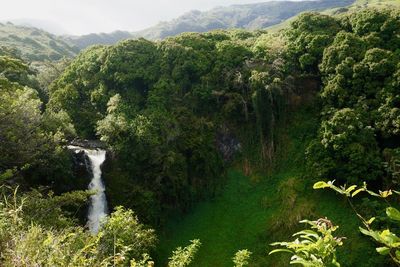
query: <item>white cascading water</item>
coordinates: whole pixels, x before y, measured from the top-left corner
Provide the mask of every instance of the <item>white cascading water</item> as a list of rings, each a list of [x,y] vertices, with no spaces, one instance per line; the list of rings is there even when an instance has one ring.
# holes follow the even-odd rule
[[[97,233],[99,230],[101,221],[107,216],[107,202],[105,194],[105,187],[101,177],[102,173],[101,168],[102,163],[105,161],[106,155],[106,151],[99,149],[87,149],[79,147],[73,146],[69,146],[69,148],[76,151],[82,151],[86,154],[90,161],[90,165],[92,172],[92,179],[87,189],[97,192],[91,196],[91,202],[89,208],[87,225],[92,233]]]
[[[93,175],[92,179],[89,185],[89,190],[93,190],[96,191],[96,194],[91,196],[91,204],[89,208],[88,219],[88,225],[91,232],[97,233],[99,229],[101,220],[107,216],[107,202],[105,194],[105,187],[102,180],[101,175],[102,175],[101,168],[102,163],[105,161],[106,151],[102,150],[84,150],[89,158],[91,163],[91,167]]]

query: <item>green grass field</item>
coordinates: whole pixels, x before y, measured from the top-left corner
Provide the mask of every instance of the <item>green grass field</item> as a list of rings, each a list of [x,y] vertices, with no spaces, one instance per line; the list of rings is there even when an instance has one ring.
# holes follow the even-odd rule
[[[159,233],[160,241],[157,258],[158,262],[165,263],[172,250],[179,246],[186,246],[193,239],[201,239],[202,245],[191,266],[233,266],[232,258],[236,251],[245,248],[253,252],[250,266],[288,266],[288,255],[267,256],[271,242],[287,240],[291,238],[291,234],[302,227],[297,222],[302,219],[316,219],[325,216],[332,220],[334,224],[341,225],[336,235],[348,237],[345,244],[339,251],[339,258],[343,266],[384,266],[374,249],[372,242],[358,232],[359,222],[344,199],[330,191],[313,191],[312,186],[313,182],[311,177],[307,177],[304,164],[305,149],[316,130],[316,125],[315,113],[305,111],[293,114],[292,122],[281,134],[281,142],[285,143],[278,157],[278,163],[271,175],[254,174],[247,177],[243,173],[239,163],[230,168],[226,185],[215,199],[197,204],[190,213],[182,216],[176,216],[170,219],[163,231]]]

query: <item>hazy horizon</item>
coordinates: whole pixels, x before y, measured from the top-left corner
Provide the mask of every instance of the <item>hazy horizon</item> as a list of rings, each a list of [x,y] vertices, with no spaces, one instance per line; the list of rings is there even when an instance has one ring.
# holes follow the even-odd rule
[[[163,0],[141,1],[115,0],[111,2],[106,0],[38,0],[34,1],[24,0],[6,0],[3,4],[0,10],[0,21],[12,21],[22,23],[29,21],[35,21],[35,26],[50,29],[54,32],[61,34],[81,35],[91,33],[110,32],[118,30],[131,31],[138,31],[154,25],[161,21],[170,20],[192,10],[199,10],[203,11],[211,9],[218,6],[226,6],[238,4],[244,4],[266,2],[271,0],[193,0]]]

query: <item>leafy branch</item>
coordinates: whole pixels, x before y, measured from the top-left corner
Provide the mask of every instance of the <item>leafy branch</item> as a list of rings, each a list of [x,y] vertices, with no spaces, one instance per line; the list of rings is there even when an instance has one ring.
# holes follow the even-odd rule
[[[390,204],[386,199],[394,194],[400,195],[399,191],[392,190],[380,191],[377,193],[372,191],[367,188],[367,184],[364,182],[362,186],[352,185],[348,187],[344,186],[335,186],[333,181],[326,182],[320,181],[313,185],[313,189],[320,189],[329,188],[346,197],[350,205],[362,222],[365,228],[359,227],[361,233],[370,237],[381,245],[375,249],[380,255],[389,255],[394,262],[400,267],[400,238],[389,229],[381,230],[374,230],[371,226],[375,219],[375,217],[368,219],[364,218],[355,208],[351,200],[353,198],[361,192],[365,192],[374,197],[379,198],[387,203],[386,214],[388,218],[398,223],[400,222],[400,211],[390,205]]]
[[[321,218],[315,221],[304,220],[300,222],[310,225],[311,229],[303,230],[294,234],[295,240],[291,242],[279,242],[273,243],[270,245],[285,247],[273,250],[269,253],[269,255],[280,252],[287,252],[293,254],[291,258],[290,264],[300,264],[304,266],[313,266],[317,267],[330,266],[340,266],[340,264],[336,258],[336,248],[343,245],[343,237],[338,238],[333,236],[333,232],[337,230],[338,226],[334,226],[331,221],[325,218]]]

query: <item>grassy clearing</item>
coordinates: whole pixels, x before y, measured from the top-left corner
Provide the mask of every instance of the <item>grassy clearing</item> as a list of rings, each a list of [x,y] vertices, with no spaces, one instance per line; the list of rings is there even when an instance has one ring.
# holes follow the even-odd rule
[[[160,241],[158,262],[165,262],[173,248],[187,245],[190,239],[200,238],[202,245],[192,266],[232,266],[232,257],[237,250],[247,248],[253,252],[251,266],[287,266],[288,255],[275,255],[267,257],[267,253],[271,248],[268,243],[290,239],[293,232],[300,229],[299,220],[307,218],[314,219],[326,216],[341,228],[337,231],[337,236],[346,236],[345,246],[340,249],[339,257],[343,266],[383,266],[373,247],[372,242],[359,234],[358,229],[359,222],[344,200],[330,191],[312,191],[312,177],[307,177],[304,163],[306,146],[315,133],[317,122],[315,118],[315,111],[304,111],[292,114],[292,122],[280,134],[280,143],[284,144],[280,149],[275,169],[270,176],[254,172],[247,176],[243,175],[243,169],[248,169],[243,161],[229,170],[227,183],[219,196],[213,200],[200,203],[189,213],[183,216],[177,216],[171,219],[160,234]]]

